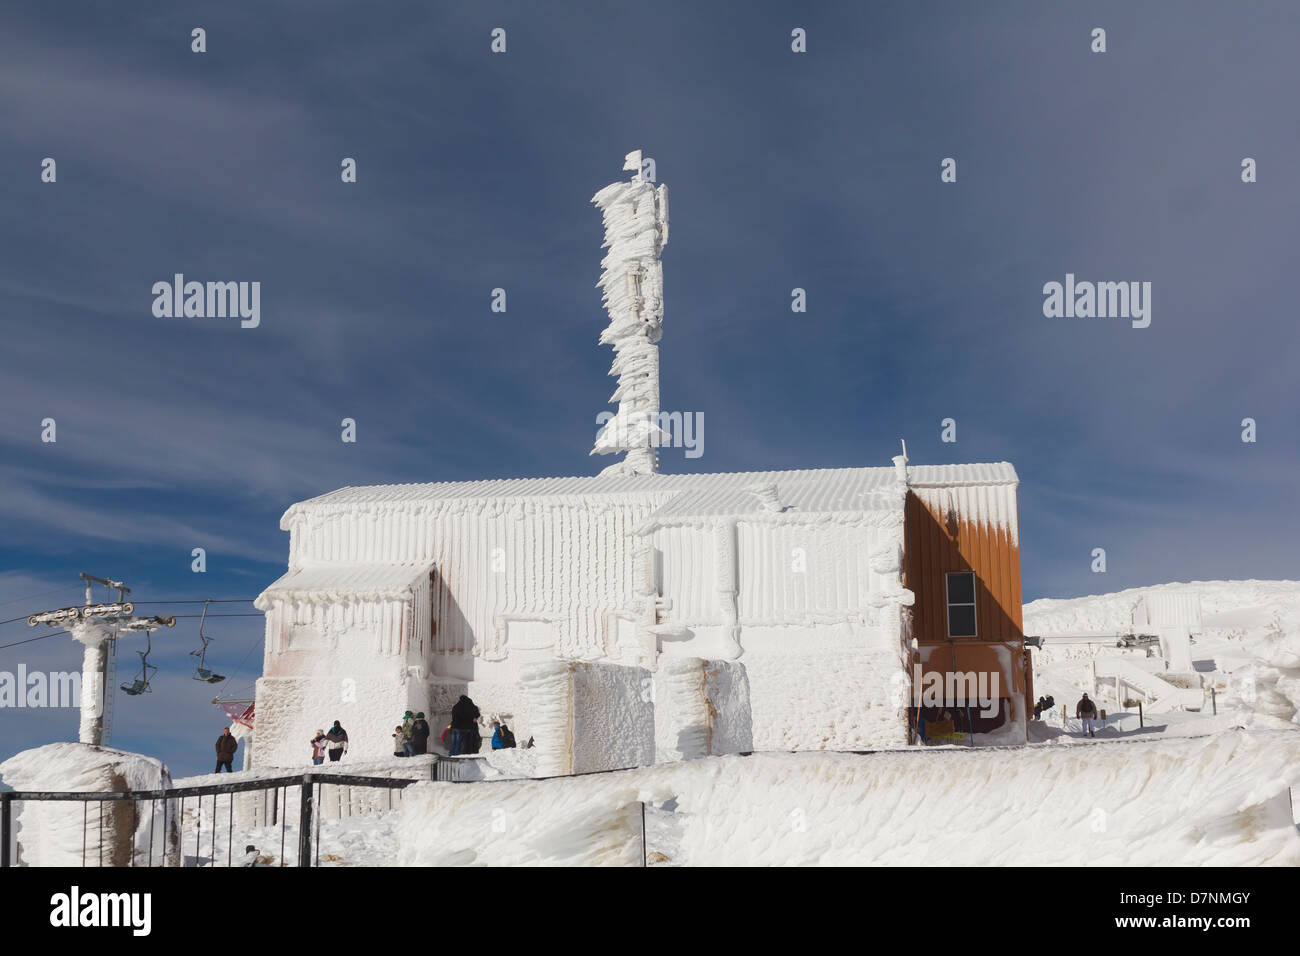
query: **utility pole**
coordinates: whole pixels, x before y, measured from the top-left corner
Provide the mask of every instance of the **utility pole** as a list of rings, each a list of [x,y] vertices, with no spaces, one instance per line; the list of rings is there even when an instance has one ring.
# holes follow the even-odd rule
[[[85,600],[82,606],[65,607],[32,615],[27,619],[30,628],[42,624],[67,630],[74,639],[84,645],[80,698],[80,718],[79,739],[80,743],[101,746],[104,736],[104,707],[106,696],[114,690],[106,686],[107,659],[111,644],[123,632],[151,632],[161,627],[172,627],[175,623],[175,617],[134,617],[134,606],[125,599],[131,590],[122,582],[81,573],[80,577],[85,584]],[[118,600],[105,603],[94,603],[92,589],[94,583],[118,592]],[[142,653],[142,672],[147,663],[147,651]]]

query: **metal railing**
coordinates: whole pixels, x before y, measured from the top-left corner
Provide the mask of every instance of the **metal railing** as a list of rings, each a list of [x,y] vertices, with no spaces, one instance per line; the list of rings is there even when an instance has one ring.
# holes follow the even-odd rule
[[[296,866],[319,865],[322,798],[325,786],[386,790],[388,809],[393,809],[393,796],[419,780],[413,779],[312,772],[297,775],[170,789],[111,792],[0,791],[0,868],[12,866],[15,844],[14,805],[20,803],[82,803],[82,866],[187,866],[218,865],[218,797],[227,796],[225,866],[235,866],[233,838],[236,829],[235,799],[238,794],[264,793],[263,805],[250,804],[241,810],[241,816],[252,816],[255,827],[260,816],[262,829],[279,828],[279,866],[287,866],[286,850],[293,793],[297,798]],[[211,827],[206,839],[210,856],[203,857],[205,802],[211,797]],[[129,855],[121,862],[127,840],[119,831],[125,827],[124,806],[130,805]],[[105,863],[105,808],[108,804],[109,861]],[[191,834],[185,812],[189,799],[194,823]],[[147,841],[140,837],[148,805]],[[89,859],[92,829],[95,859]],[[89,814],[91,803],[98,808],[94,818]],[[193,858],[185,856],[190,844],[194,850]],[[252,865],[252,860],[241,860],[240,865]],[[161,803],[161,828],[158,818]]]

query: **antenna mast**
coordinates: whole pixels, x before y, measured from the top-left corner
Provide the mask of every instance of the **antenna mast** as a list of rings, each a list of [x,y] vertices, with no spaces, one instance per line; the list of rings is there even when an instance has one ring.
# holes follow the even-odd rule
[[[598,285],[610,320],[599,341],[614,347],[615,355],[610,373],[619,383],[610,400],[618,404],[618,411],[601,428],[591,454],[625,454],[624,459],[604,469],[601,474],[642,475],[658,472],[657,449],[661,445],[658,349],[663,317],[663,282],[660,258],[668,237],[667,186],[658,186],[644,177],[640,149],[626,155],[624,169],[634,171],[631,181],[613,183],[598,192],[591,201],[602,210],[607,251]]]

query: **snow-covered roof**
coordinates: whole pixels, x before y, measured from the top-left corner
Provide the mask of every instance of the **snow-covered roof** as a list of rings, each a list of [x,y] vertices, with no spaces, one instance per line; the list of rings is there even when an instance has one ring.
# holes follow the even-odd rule
[[[309,600],[335,594],[379,600],[403,600],[410,597],[420,584],[427,582],[433,566],[429,564],[351,564],[331,563],[307,565],[290,570],[266,589],[254,602],[258,610],[269,610],[272,600]]]
[[[901,491],[894,468],[869,468],[811,472],[770,473],[756,480],[754,475],[744,476],[747,480],[726,481],[684,491],[656,510],[641,530],[711,517],[744,517],[894,510],[901,510]]]
[[[775,484],[778,498],[788,493],[791,504],[806,511],[873,510],[867,496],[892,490],[897,479],[895,467],[876,467],[703,474],[604,475],[569,477],[507,479],[346,487],[290,506],[280,524],[287,531],[294,516],[302,512],[348,510],[373,505],[415,505],[457,500],[517,498],[562,498],[690,492],[671,502],[678,513],[707,514],[748,513],[759,500],[745,489]],[[914,487],[955,487],[1018,484],[1018,477],[1009,462],[909,466],[909,484]]]

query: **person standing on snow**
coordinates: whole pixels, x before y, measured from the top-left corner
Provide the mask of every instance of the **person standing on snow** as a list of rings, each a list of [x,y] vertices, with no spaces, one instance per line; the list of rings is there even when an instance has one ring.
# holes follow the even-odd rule
[[[415,719],[412,712],[408,710],[404,715],[401,727],[401,729],[405,743],[404,752],[400,755],[408,757],[413,755],[414,749],[412,740],[413,736],[413,725]]]
[[[1076,717],[1081,719],[1083,724],[1083,730],[1088,733],[1091,737],[1095,737],[1094,720],[1098,714],[1094,703],[1085,691],[1076,706]]]
[[[330,762],[338,762],[348,749],[348,735],[341,725],[340,721],[335,720],[331,729],[326,735]]]
[[[232,763],[238,747],[238,739],[231,734],[229,727],[225,727],[216,742],[216,751],[217,759],[215,773],[220,773],[224,765],[226,772],[233,772]]]
[[[481,715],[479,709],[467,695],[461,695],[456,705],[453,706],[451,723],[449,755],[454,756],[471,752],[472,738],[477,735],[477,721]]]
[[[312,761],[313,765],[319,765],[323,764],[325,758],[328,742],[325,732],[319,728],[310,742],[312,749]]]
[[[430,733],[430,728],[423,712],[418,712],[410,728],[411,748],[412,755],[423,755],[427,753],[428,740]]]

